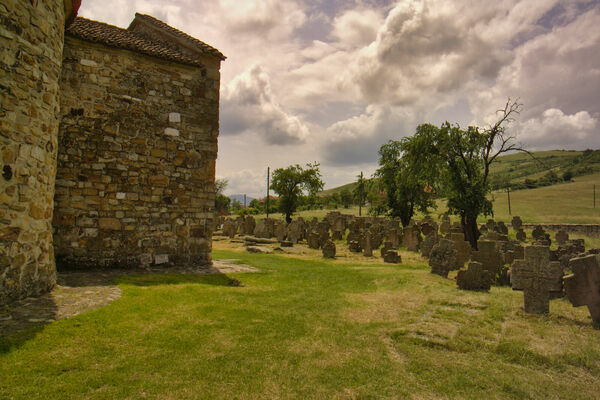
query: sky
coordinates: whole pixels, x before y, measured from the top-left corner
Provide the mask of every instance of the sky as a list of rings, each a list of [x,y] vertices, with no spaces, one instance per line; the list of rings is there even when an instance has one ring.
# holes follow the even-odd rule
[[[573,1],[563,0],[493,1],[461,0],[138,0],[84,0],[78,15],[126,28],[137,12],[149,14],[221,50],[228,58],[221,65],[220,135],[216,177],[229,180],[225,193],[264,197],[267,170],[318,161],[326,189],[354,181],[361,170],[368,177],[377,169],[378,149],[383,143],[412,135],[417,125],[428,122],[437,125],[445,122],[486,127],[497,119],[496,111],[512,98],[522,103],[522,111],[506,130],[529,150],[533,150],[600,148],[600,0]]]

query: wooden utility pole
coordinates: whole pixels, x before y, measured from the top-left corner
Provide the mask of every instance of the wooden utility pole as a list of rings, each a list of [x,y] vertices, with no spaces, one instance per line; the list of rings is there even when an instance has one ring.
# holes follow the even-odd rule
[[[267,185],[266,204],[266,217],[268,220],[269,216],[269,199],[270,181],[270,167],[268,167],[267,174]]]
[[[244,194],[244,209],[246,209],[246,203],[247,197],[246,199],[246,194]]]
[[[593,205],[595,209],[596,207],[596,197],[595,192],[596,194],[595,187],[595,183],[593,186]]]
[[[361,170],[360,176],[359,185],[361,185],[359,188],[359,218],[361,215],[362,205],[364,194],[361,186],[364,185],[363,178],[363,173]]]
[[[511,213],[511,209],[510,192],[510,187],[507,186],[508,205],[508,209],[509,215],[513,215]]]

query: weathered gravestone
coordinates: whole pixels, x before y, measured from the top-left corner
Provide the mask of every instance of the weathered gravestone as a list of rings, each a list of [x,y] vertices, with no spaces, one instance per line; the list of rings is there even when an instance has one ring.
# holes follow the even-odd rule
[[[511,282],[513,290],[524,290],[524,309],[526,313],[540,314],[549,313],[549,308],[550,292],[560,292],[562,289],[562,281],[563,271],[559,261],[550,261],[550,251],[548,247],[544,246],[527,246],[525,249],[525,260],[514,260],[511,270]]]
[[[487,223],[486,221],[486,226],[489,232],[490,231],[495,231],[496,226],[496,222],[492,219],[488,219]]]
[[[256,222],[253,216],[249,215],[247,215],[244,219],[243,221],[242,228],[243,233],[247,235],[251,235],[254,233],[255,225],[256,227]]]
[[[406,246],[409,251],[417,252],[419,248],[421,241],[421,236],[418,227],[412,226],[407,226],[404,230],[403,235],[402,242],[404,246]]]
[[[511,223],[512,226],[515,231],[518,231],[522,226],[522,221],[520,217],[518,216],[516,216],[512,218]]]
[[[367,231],[363,242],[363,255],[366,257],[372,257],[373,255],[373,249],[371,236],[369,231]]]
[[[307,243],[309,248],[314,249],[318,249],[321,247],[320,236],[319,234],[313,231],[310,231],[307,237]]]
[[[461,269],[464,265],[471,257],[472,249],[469,242],[465,241],[463,233],[451,233],[446,237],[454,242],[454,247],[457,253],[456,260],[456,269]]]
[[[545,239],[546,232],[544,230],[540,225],[536,225],[532,232],[532,237],[536,240],[541,240]]]
[[[391,241],[386,241],[381,249],[381,257],[384,258],[385,258],[385,254],[389,251],[396,251],[397,247],[396,249]]]
[[[332,236],[334,240],[340,240],[342,239],[346,229],[346,220],[342,216],[338,216],[340,217],[335,218],[332,229],[333,233]]]
[[[564,277],[564,285],[567,297],[574,307],[587,306],[593,321],[595,325],[600,325],[600,255],[587,255],[589,256],[575,258],[571,259],[569,264],[574,274]]]
[[[478,250],[473,252],[472,256],[472,260],[481,263],[484,269],[489,272],[490,279],[490,283],[492,283],[500,273],[504,264],[504,257],[498,248],[496,241],[484,240],[478,240]]]
[[[556,233],[555,238],[556,242],[560,245],[562,245],[566,243],[569,238],[569,237],[568,233],[563,230],[560,230]]]
[[[303,239],[304,235],[304,224],[296,220],[297,221],[292,221],[287,227],[287,239],[293,243],[296,244],[301,240]]]
[[[393,264],[401,263],[401,258],[396,250],[388,250],[383,257],[384,262],[387,263],[395,263]]]
[[[519,228],[519,229],[516,234],[516,239],[521,242],[525,242],[527,237],[526,232],[522,229],[524,228]]]
[[[457,276],[457,284],[459,288],[464,290],[485,291],[489,291],[492,279],[491,279],[489,271],[486,270],[480,262],[473,261],[468,264],[468,270],[459,270]]]
[[[362,250],[362,248],[359,240],[352,240],[348,243],[349,251],[355,253],[360,253]]]
[[[275,224],[275,235],[278,241],[280,242],[285,240],[287,236],[287,227],[285,222],[279,222]]]
[[[400,237],[399,228],[388,228],[386,235],[386,241],[388,241],[392,242],[393,246],[396,248],[398,248],[400,244]]]
[[[440,239],[439,243],[434,246],[430,254],[429,263],[432,269],[430,272],[441,276],[447,278],[449,271],[456,269],[456,265],[457,253],[454,247],[454,242],[448,239]]]
[[[445,218],[440,225],[439,229],[441,234],[444,235],[445,235],[450,231],[451,225],[450,220],[449,218]]]
[[[237,230],[235,221],[234,221],[230,219],[226,219],[224,222],[223,227],[223,233],[230,238],[233,238],[235,235]]]
[[[503,235],[507,235],[508,233],[508,229],[504,223],[505,222],[500,221],[496,224],[495,231]]]
[[[428,258],[430,255],[431,251],[435,245],[439,242],[439,237],[436,232],[430,232],[425,238],[421,244],[420,249],[422,256]]]
[[[330,239],[329,239],[323,244],[322,249],[322,251],[323,257],[328,258],[335,258],[336,251],[336,247],[334,242]]]

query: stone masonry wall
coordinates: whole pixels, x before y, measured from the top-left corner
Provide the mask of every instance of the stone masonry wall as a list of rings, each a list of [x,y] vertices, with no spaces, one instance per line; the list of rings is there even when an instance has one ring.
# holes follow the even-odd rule
[[[61,67],[65,18],[63,0],[26,1],[20,0],[0,0],[0,166],[2,170],[0,180],[0,304],[23,297],[40,294],[54,287],[56,278],[52,240],[52,206],[56,165],[58,120],[58,83]]]
[[[86,42],[66,35],[63,68],[61,80],[61,117],[54,217],[57,268],[132,267],[151,263],[160,264],[165,263],[195,265],[211,263],[211,229],[213,225],[215,164],[217,152],[220,61],[207,57],[206,68],[182,65],[129,51]]]

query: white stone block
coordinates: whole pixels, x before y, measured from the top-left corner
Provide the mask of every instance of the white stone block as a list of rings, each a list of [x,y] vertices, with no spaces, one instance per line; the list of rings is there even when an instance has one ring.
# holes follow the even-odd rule
[[[165,135],[170,136],[179,136],[179,130],[174,128],[166,128],[164,132]]]
[[[169,259],[168,254],[160,254],[155,255],[155,264],[161,264],[168,263],[169,261]]]
[[[95,62],[96,61],[86,59],[81,59],[80,62],[82,65],[86,66],[95,67],[99,65]]]
[[[181,121],[181,117],[180,113],[172,112],[169,115],[169,122],[174,123],[180,123]]]
[[[120,199],[125,199],[126,195],[126,193],[122,192],[117,192],[116,195],[116,199],[122,200]]]

